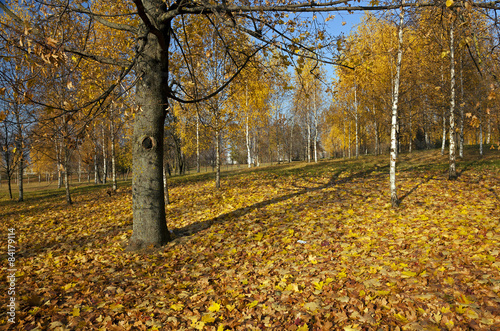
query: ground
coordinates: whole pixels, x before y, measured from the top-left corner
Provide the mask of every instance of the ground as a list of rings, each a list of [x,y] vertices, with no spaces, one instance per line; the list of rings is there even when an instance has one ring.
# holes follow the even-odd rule
[[[364,156],[357,160],[328,160],[315,164],[295,163],[250,170],[224,172],[221,191],[215,191],[213,180],[206,174],[172,178],[170,182],[171,205],[167,206],[167,222],[176,239],[162,248],[133,252],[124,251],[132,230],[130,184],[121,183],[120,192],[109,196],[104,187],[92,186],[74,189],[74,205],[66,206],[63,193],[55,190],[27,194],[27,202],[0,200],[0,218],[4,229],[12,228],[15,236],[15,280],[16,324],[9,323],[5,308],[0,314],[0,329],[37,330],[194,330],[387,330],[500,329],[500,196],[500,152],[487,149],[485,158],[468,149],[466,158],[458,163],[459,178],[455,181],[447,180],[447,159],[436,150],[401,155],[398,174],[400,208],[390,208],[388,156]],[[9,302],[8,282],[2,282],[1,302]],[[8,274],[8,254],[2,253],[2,274]],[[7,252],[7,235],[5,231],[1,252]]]

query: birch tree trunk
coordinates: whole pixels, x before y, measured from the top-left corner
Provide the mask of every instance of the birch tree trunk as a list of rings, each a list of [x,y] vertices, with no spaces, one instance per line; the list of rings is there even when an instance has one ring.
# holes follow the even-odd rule
[[[314,97],[313,103],[314,111],[314,127],[315,131],[314,142],[314,162],[317,163],[318,161],[317,155],[317,151],[318,131],[318,116],[316,100],[316,90],[314,89],[313,93],[314,93],[313,97]]]
[[[356,87],[354,92],[355,100],[354,104],[355,110],[355,141],[356,145],[355,147],[356,159],[360,158],[359,157],[359,120],[358,109],[357,96],[357,92]]]
[[[104,120],[101,127],[102,140],[102,144],[103,164],[103,170],[102,183],[105,184],[106,184],[107,178],[107,160],[106,141]]]
[[[58,175],[58,189],[60,189],[61,188],[63,183],[63,179],[61,171],[62,166],[61,155],[61,149],[56,138],[55,142],[56,152],[57,173]]]
[[[200,151],[199,132],[199,126],[200,122],[199,117],[197,114],[196,121],[196,159],[197,169],[197,173],[200,173]]]
[[[115,149],[116,141],[116,136],[114,122],[114,112],[113,108],[111,108],[110,119],[110,124],[111,146],[111,150],[112,182],[112,188],[115,192],[117,189],[117,182],[116,163],[116,153]]]
[[[404,14],[403,7],[401,7],[400,20],[398,30],[398,47],[396,69],[396,74],[394,78],[393,100],[391,122],[391,140],[390,163],[390,185],[391,203],[393,207],[397,207],[399,205],[399,201],[397,193],[396,178],[397,144],[397,137],[398,111],[399,86],[400,80],[400,75],[402,59],[403,30]],[[404,4],[404,0],[401,1],[402,5]]]
[[[450,80],[451,84],[450,89],[451,93],[450,98],[450,118],[449,147],[449,179],[452,180],[457,178],[456,167],[456,159],[455,152],[456,154],[455,139],[455,120],[454,116],[455,108],[455,75],[454,42],[454,22],[451,22],[450,31]]]
[[[479,118],[480,122],[479,123],[479,146],[480,154],[482,157],[483,153],[483,117],[481,111],[482,110],[478,110],[480,111]]]
[[[446,139],[446,116],[444,108],[443,107],[442,116],[442,129],[443,127],[442,136],[442,142],[441,151],[441,155],[444,155]]]
[[[307,124],[307,145],[306,149],[307,153],[307,162],[310,163],[311,161],[311,128],[310,119],[308,119]]]
[[[214,130],[216,131],[216,189],[220,189],[220,168],[221,164],[220,155],[220,130],[218,129]]]
[[[247,151],[247,160],[248,168],[251,168],[252,161],[251,154],[251,142],[249,130],[249,120],[248,113],[246,117],[245,128],[246,145]]]
[[[24,154],[22,143],[22,137],[18,142],[17,146],[18,152],[19,150],[20,155],[18,163],[18,179],[19,177],[18,184],[18,190],[19,194],[18,198],[18,202],[20,202],[24,201],[24,189],[23,185],[24,165],[24,158],[23,154]]]
[[[462,158],[464,157],[464,99],[463,78],[463,59],[461,55],[460,64],[460,76],[461,94],[460,115],[460,126],[459,153],[459,157]]]

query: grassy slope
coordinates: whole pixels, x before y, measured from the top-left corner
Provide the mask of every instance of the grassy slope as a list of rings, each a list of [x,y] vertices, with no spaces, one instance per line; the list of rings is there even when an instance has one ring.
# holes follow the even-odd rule
[[[460,178],[453,182],[446,180],[447,159],[434,150],[401,156],[398,176],[400,197],[404,200],[400,209],[389,208],[387,156],[327,161],[316,164],[288,164],[258,169],[227,172],[223,178],[222,190],[215,191],[205,175],[174,178],[171,182],[171,204],[167,208],[168,224],[178,238],[162,249],[136,253],[123,252],[123,248],[131,234],[131,199],[128,188],[111,197],[98,187],[79,188],[74,193],[75,205],[66,206],[61,194],[50,191],[29,193],[24,204],[0,200],[0,217],[3,228],[14,227],[20,244],[16,252],[18,324],[9,328],[28,330],[37,325],[41,329],[152,329],[216,329],[221,326],[237,330],[266,329],[342,329],[347,326],[367,329],[404,327],[423,328],[500,328],[500,265],[499,258],[500,236],[500,153],[486,150],[487,156],[481,158],[468,149],[468,157],[459,163]],[[0,313],[0,328],[7,328],[5,310]],[[1,301],[8,302],[7,290],[1,290]],[[2,268],[6,273],[6,256],[2,254]],[[2,242],[2,252],[7,252],[5,238]]]

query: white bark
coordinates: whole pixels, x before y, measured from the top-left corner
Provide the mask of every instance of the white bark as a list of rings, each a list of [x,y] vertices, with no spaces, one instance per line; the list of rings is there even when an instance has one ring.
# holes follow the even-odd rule
[[[354,92],[355,99],[354,97],[355,103],[354,101],[355,113],[355,135],[356,145],[355,147],[356,159],[359,158],[359,116],[358,112],[357,93],[357,85]]]
[[[463,66],[462,59],[461,57],[460,64],[460,71],[461,91],[461,95],[460,116],[460,130],[459,151],[459,157],[462,158],[464,157],[464,105],[463,107],[464,99],[463,78]]]
[[[455,144],[455,121],[454,117],[455,107],[455,75],[454,42],[454,24],[452,21],[450,29],[450,80],[451,84],[450,89],[451,93],[450,100],[450,117],[449,148],[449,179],[454,179],[457,177],[456,168],[456,160],[455,155],[456,151]]]
[[[391,140],[390,163],[390,183],[391,203],[393,207],[399,206],[399,200],[397,195],[396,176],[397,147],[397,136],[398,108],[399,88],[402,57],[403,32],[404,12],[401,7],[399,28],[398,29],[398,48],[396,68],[396,74],[394,78],[394,85],[392,101],[391,132]],[[402,4],[404,4],[404,0],[402,0]]]
[[[314,143],[314,162],[318,163],[317,151],[318,131],[318,114],[316,101],[316,90],[314,89],[313,93],[314,93],[313,97],[314,117],[315,122],[314,125],[315,132]]]

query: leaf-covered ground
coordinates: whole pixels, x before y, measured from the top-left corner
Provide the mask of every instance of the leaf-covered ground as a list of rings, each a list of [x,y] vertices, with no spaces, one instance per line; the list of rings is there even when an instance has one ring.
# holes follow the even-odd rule
[[[192,176],[190,180],[172,181],[170,193],[172,204],[167,207],[168,226],[178,237],[163,248],[127,253],[124,248],[131,233],[131,198],[129,187],[110,197],[101,189],[75,195],[75,204],[67,207],[62,198],[41,198],[23,203],[1,201],[0,217],[3,229],[14,228],[19,242],[16,254],[16,296],[18,304],[15,325],[8,323],[5,306],[0,313],[0,328],[23,330],[265,330],[435,330],[500,329],[500,174],[498,152],[493,158],[461,162],[458,169],[461,173],[457,181],[447,181],[446,160],[435,152],[425,152],[403,157],[398,178],[402,207],[393,210],[388,203],[388,179],[387,156],[362,158],[358,161],[325,161],[315,165],[295,164],[225,174],[220,192],[215,191],[213,181]],[[2,272],[7,274],[6,232],[2,241]],[[8,302],[7,283],[2,280],[1,301]]]

